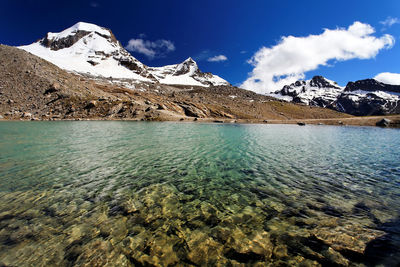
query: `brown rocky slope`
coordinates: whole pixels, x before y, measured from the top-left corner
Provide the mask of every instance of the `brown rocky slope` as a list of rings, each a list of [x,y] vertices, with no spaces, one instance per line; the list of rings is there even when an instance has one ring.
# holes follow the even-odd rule
[[[51,120],[64,119],[101,119],[162,120],[192,120],[207,121],[211,120],[249,122],[261,122],[265,120],[279,122],[283,121],[287,122],[306,119],[338,119],[351,118],[352,116],[327,109],[300,105],[279,101],[275,99],[231,86],[207,87],[179,86],[164,85],[156,83],[143,83],[126,86],[127,83],[116,83],[109,80],[83,76],[67,72],[40,58],[22,50],[0,44],[0,115],[5,119]]]

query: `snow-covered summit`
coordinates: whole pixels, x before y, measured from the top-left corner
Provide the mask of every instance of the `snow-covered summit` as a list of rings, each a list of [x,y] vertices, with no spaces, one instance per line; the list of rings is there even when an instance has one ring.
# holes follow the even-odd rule
[[[98,26],[94,24],[82,22],[79,22],[72,26],[72,27],[68,28],[63,31],[59,33],[50,33],[52,32],[47,33],[47,39],[59,40],[60,39],[75,35],[76,33],[80,31],[91,32],[96,32],[104,36],[108,36],[111,37],[111,33],[108,29]]]
[[[57,33],[50,32],[42,39],[32,44],[18,47],[51,62],[59,67],[70,71],[97,76],[125,79],[130,79],[142,82],[142,81],[169,84],[206,86],[215,85],[228,85],[229,83],[217,76],[210,73],[202,73],[199,69],[196,63],[191,57],[179,64],[153,68],[148,67],[132,56],[120,43],[109,29],[92,24],[83,22],[79,22],[69,28]]]
[[[172,74],[176,76],[184,74],[188,74],[188,73],[193,74],[197,71],[199,71],[199,69],[197,63],[190,57],[183,62],[177,65],[176,69],[175,67],[175,72]]]
[[[350,82],[344,87],[339,86],[336,82],[327,79],[321,76],[314,76],[311,80],[303,81],[297,81],[293,84],[284,86],[280,91],[275,92],[274,96],[283,99],[287,101],[322,107],[327,107],[338,111],[356,115],[371,115],[400,114],[400,85],[391,85],[380,82],[373,79],[367,79],[354,82]]]
[[[46,37],[32,44],[18,47],[32,53],[49,61],[61,68],[71,71],[88,74],[95,76],[136,79],[142,81],[151,81],[151,79],[147,78],[148,74],[144,65],[128,53],[116,39],[110,30],[93,24],[79,22],[73,26],[59,33],[47,33]]]
[[[229,85],[229,83],[223,79],[216,75],[209,73],[204,73],[200,71],[196,62],[190,57],[179,64],[163,66],[164,67],[153,67],[149,69],[153,76],[161,82],[159,83],[168,84],[180,84],[198,86],[208,86],[212,85],[216,86],[221,85]]]
[[[299,103],[303,103],[309,105],[315,105],[325,107],[331,104],[335,101],[338,96],[343,92],[344,88],[340,86],[335,82],[327,79],[321,76],[315,76],[311,79],[306,81],[302,80],[296,82],[289,85],[284,86],[281,90],[277,91],[273,96],[287,100]]]

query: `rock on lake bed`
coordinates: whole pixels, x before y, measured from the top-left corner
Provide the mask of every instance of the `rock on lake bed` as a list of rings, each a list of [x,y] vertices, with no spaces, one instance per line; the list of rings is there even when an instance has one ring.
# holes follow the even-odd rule
[[[400,200],[400,130],[362,127],[340,127],[326,126],[206,124],[198,123],[91,122],[0,122],[0,266],[140,266],[144,265],[167,266],[227,265],[238,266],[250,265],[355,266],[374,265],[395,266],[400,260],[399,214]]]

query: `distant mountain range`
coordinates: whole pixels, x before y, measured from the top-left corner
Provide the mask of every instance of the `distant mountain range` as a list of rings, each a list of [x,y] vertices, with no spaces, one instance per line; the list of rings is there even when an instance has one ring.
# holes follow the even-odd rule
[[[304,106],[291,103],[285,103],[271,97],[259,94],[229,85],[215,86],[204,85],[200,86],[163,84],[158,81],[150,82],[131,79],[124,79],[119,80],[87,75],[77,74],[72,71],[67,71],[46,60],[21,49],[0,44],[0,120],[130,120],[157,121],[173,121],[182,120],[186,121],[247,122],[270,123],[270,120],[290,120],[295,124],[297,119],[314,119],[313,123],[317,123],[316,119],[330,119],[328,123],[336,123],[352,116],[328,109]],[[180,73],[197,73],[193,68],[193,61],[189,59],[177,69],[172,66],[164,67],[165,73],[152,69],[154,77],[169,76],[172,71],[178,77],[186,77]]]
[[[29,45],[19,47],[52,63],[61,68],[83,74],[108,78],[129,79],[141,82],[154,82],[164,84],[190,85],[197,86],[210,86],[229,85],[228,82],[216,75],[200,71],[196,62],[191,58],[186,59],[183,63],[161,67],[148,67],[132,56],[120,43],[109,29],[92,24],[80,22],[59,33],[53,33],[49,32],[45,37],[34,43]]]
[[[210,87],[221,86],[230,86],[229,82],[211,73],[202,72],[195,61],[190,57],[179,64],[157,67],[149,67],[142,63],[130,54],[120,43],[109,29],[92,24],[80,22],[59,33],[49,33],[43,38],[32,44],[18,47],[54,64],[60,68],[96,79],[102,78],[110,81],[116,85],[115,81],[122,81],[126,87],[126,80],[131,88],[144,83],[151,84]],[[373,115],[400,114],[400,85],[391,85],[382,83],[373,79],[362,80],[348,83],[346,87],[341,87],[335,82],[320,76],[316,76],[306,81],[301,80],[286,86],[271,95],[277,98],[296,103],[327,108],[354,115]]]
[[[289,85],[284,86],[281,90],[275,92],[272,96],[291,102],[315,106],[324,107],[332,109],[349,114],[361,116],[372,115],[400,114],[400,85],[393,85],[387,84],[371,79],[360,80],[355,82],[350,82],[344,87],[339,86],[336,82],[327,79],[321,76],[316,76],[309,80],[305,81],[301,80]]]

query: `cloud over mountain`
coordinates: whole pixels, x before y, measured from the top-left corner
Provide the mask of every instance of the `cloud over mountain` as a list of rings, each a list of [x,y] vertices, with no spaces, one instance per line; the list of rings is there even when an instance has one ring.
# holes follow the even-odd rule
[[[357,58],[360,59],[367,59],[375,57],[380,50],[386,48],[391,48],[394,44],[394,37],[388,34],[378,37],[372,35],[375,31],[373,27],[367,24],[356,21],[347,28],[325,29],[320,35],[311,35],[304,37],[287,36],[281,38],[280,42],[274,46],[270,47],[263,47],[256,52],[248,62],[254,66],[247,80],[240,87],[260,93],[268,93],[280,89],[285,85],[293,83],[297,80],[305,78],[305,72],[314,70],[321,66],[325,66],[332,61],[343,61]]]
[[[142,54],[146,56],[150,59],[152,59],[156,57],[161,57],[168,53],[173,51],[175,50],[175,46],[173,42],[169,40],[160,39],[160,40],[153,41],[145,40],[141,38],[137,38],[139,39],[133,39],[129,40],[129,41],[125,48],[130,51]]]
[[[224,55],[217,55],[212,57],[211,57],[207,59],[207,61],[212,62],[219,62],[228,60],[228,58]]]
[[[385,73],[380,73],[374,77],[374,79],[387,84],[396,85],[400,85],[400,74],[396,73],[395,73],[383,72]]]

